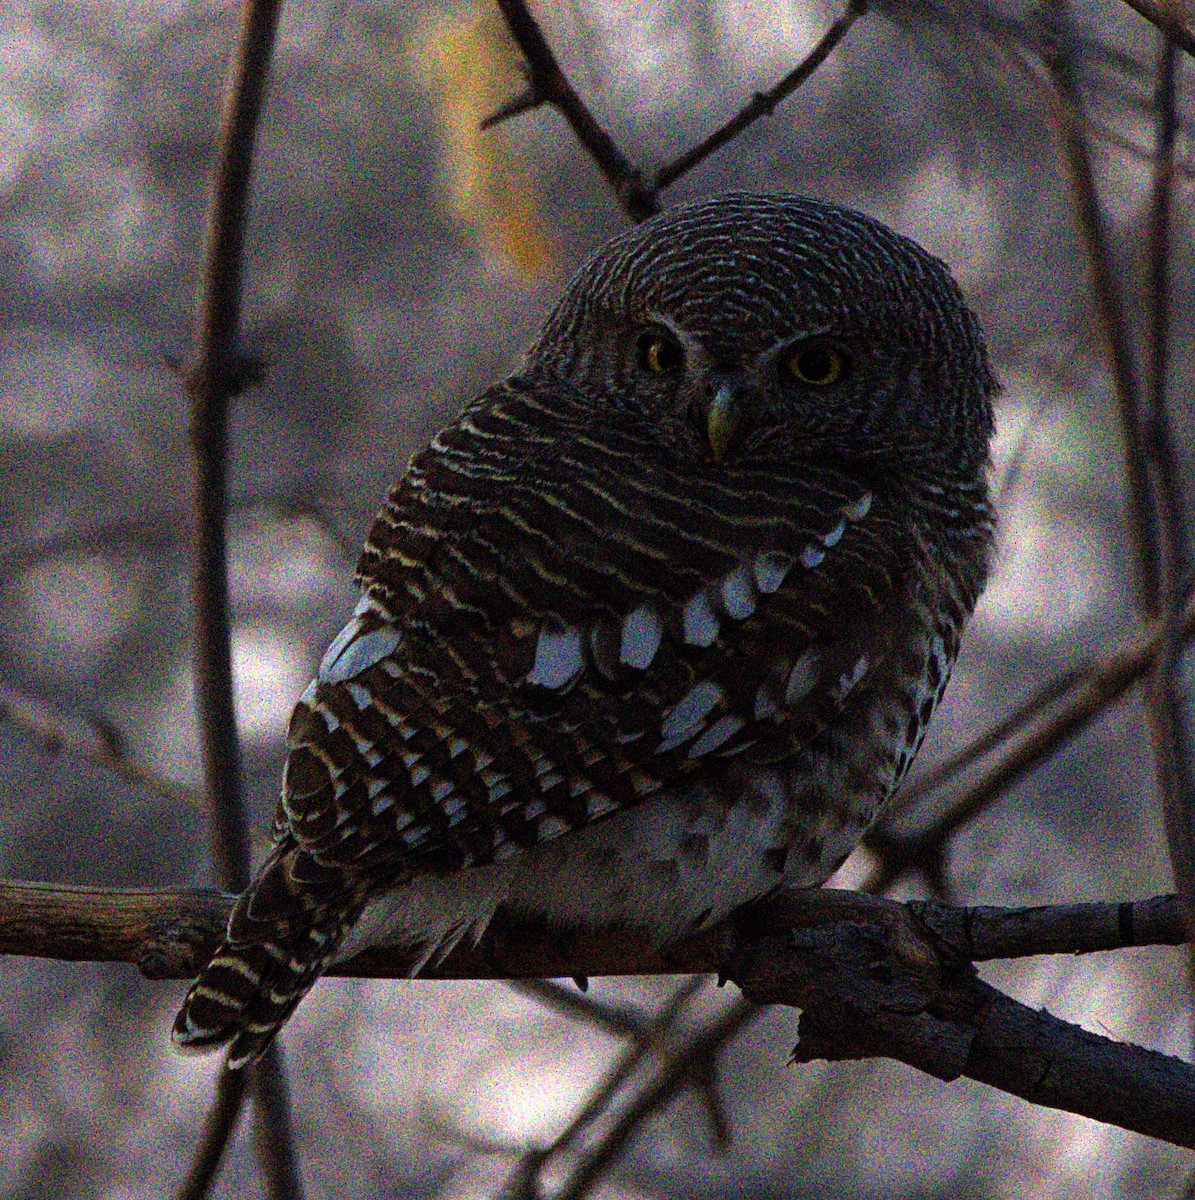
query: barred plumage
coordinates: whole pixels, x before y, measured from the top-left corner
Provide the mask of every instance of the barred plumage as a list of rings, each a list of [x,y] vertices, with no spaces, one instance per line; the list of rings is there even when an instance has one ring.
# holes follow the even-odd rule
[[[274,850],[232,916],[226,941],[190,993],[174,1027],[176,1043],[204,1047],[231,1040],[230,1066],[254,1061],[332,956],[368,942],[399,941],[427,959],[482,928],[500,904],[562,921],[641,924],[661,941],[724,915],[781,882],[820,884],[853,847],[911,763],[956,657],[962,627],[982,586],[991,531],[985,476],[994,386],[977,326],[942,264],[872,220],[810,199],[728,196],[668,212],[608,244],[576,278],[517,374],[483,395],[413,460],[373,526],[357,572],[364,596],[294,711]]]

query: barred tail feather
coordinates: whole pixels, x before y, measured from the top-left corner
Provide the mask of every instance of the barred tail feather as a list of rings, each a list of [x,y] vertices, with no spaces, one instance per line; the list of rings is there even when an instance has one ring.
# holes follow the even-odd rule
[[[259,1060],[291,1013],[330,961],[357,911],[339,873],[320,868],[293,843],[278,847],[233,911],[225,939],[186,996],[172,1028],[172,1042],[184,1051],[205,1052],[230,1042],[227,1068],[237,1070]],[[327,889],[313,888],[313,876],[325,874]]]

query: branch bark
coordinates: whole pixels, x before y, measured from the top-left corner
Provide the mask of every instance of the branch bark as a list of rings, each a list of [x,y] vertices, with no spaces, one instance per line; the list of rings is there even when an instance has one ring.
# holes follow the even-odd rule
[[[824,62],[868,8],[869,0],[849,0],[845,10],[797,67],[766,92],[756,93],[748,104],[718,129],[656,173],[650,186],[644,183],[642,173],[627,159],[572,86],[524,0],[496,0],[512,37],[523,55],[528,88],[481,123],[483,130],[543,104],[551,104],[566,118],[578,140],[607,179],[627,214],[638,223],[659,211],[659,194],[794,93]]]
[[[1022,909],[964,908],[932,902],[902,903],[856,893],[825,889],[783,892],[729,925],[659,950],[632,930],[558,930],[500,913],[476,945],[468,941],[424,975],[429,978],[533,978],[619,974],[725,973],[755,1003],[783,1003],[803,1009],[798,1059],[886,1056],[946,1079],[967,1075],[1030,1100],[1195,1148],[1195,1067],[1142,1048],[1110,1041],[1026,1007],[975,978],[972,961],[1044,953],[1079,953],[1148,944],[1180,944],[1186,939],[1181,909],[1174,895],[1125,904],[1091,904]],[[10,882],[0,885],[0,952],[130,962],[153,977],[188,977],[202,964],[219,937],[235,897],[218,892],[191,890],[121,890]],[[374,978],[404,978],[414,958],[411,949],[382,947],[366,951],[333,968],[330,974]]]
[[[239,748],[233,704],[225,525],[228,497],[228,422],[230,400],[251,380],[254,370],[240,351],[240,306],[245,226],[255,140],[281,8],[281,0],[246,0],[228,83],[208,221],[192,360],[186,375],[192,402],[192,435],[195,463],[196,558],[194,588],[195,624],[195,683],[202,759],[217,876],[224,887],[241,892],[249,881],[249,847],[242,809]],[[256,1102],[258,1154],[268,1195],[279,1200],[303,1195],[292,1139],[286,1087],[280,1055],[274,1048],[253,1068],[251,1082]],[[243,1085],[230,1083],[223,1073],[217,1084],[217,1095],[181,1194],[202,1197],[214,1180],[246,1093]]]

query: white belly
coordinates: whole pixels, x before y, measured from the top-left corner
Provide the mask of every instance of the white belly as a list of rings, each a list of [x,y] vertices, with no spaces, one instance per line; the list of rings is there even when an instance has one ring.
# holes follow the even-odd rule
[[[424,876],[375,898],[342,944],[337,960],[372,945],[421,945],[425,951],[414,971],[447,952],[464,936],[480,937],[499,905],[565,925],[598,927],[617,924],[644,929],[658,945],[718,920],[782,883],[812,887],[826,880],[861,832],[834,820],[835,829],[801,829],[803,836],[816,832],[823,845],[816,861],[794,848],[781,869],[775,850],[793,841],[790,795],[778,770],[756,770],[729,804],[703,784],[681,793],[657,796],[637,807],[503,861],[445,876]]]

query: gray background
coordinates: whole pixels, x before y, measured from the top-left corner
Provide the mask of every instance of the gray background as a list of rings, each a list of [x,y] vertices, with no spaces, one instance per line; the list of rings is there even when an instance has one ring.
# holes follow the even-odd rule
[[[260,142],[248,239],[247,347],[269,361],[267,380],[235,402],[230,535],[237,697],[255,852],[263,852],[289,708],[352,604],[355,552],[384,493],[413,451],[466,400],[514,363],[573,267],[627,220],[557,115],[542,110],[481,136],[475,122],[521,87],[513,52],[489,5],[300,3],[287,6]],[[64,712],[85,741],[97,714],[149,768],[183,785],[199,782],[190,663],[187,402],[172,362],[185,358],[212,146],[234,14],[171,0],[9,1],[0,13],[0,684]],[[978,41],[892,6],[869,15],[799,94],[672,189],[665,203],[733,188],[814,193],[873,212],[948,261],[985,326],[1003,384],[993,478],[1021,462],[1003,494],[999,562],[919,765],[937,759],[1045,680],[1133,629],[1112,396],[1053,132],[1029,81]],[[647,1122],[595,1194],[604,1197],[1128,1197],[1179,1194],[1190,1157],[1174,1148],[962,1082],[947,1086],[891,1063],[786,1066],[797,1014],[776,1009],[755,1019],[719,1065],[735,1142],[715,1156],[699,1106],[688,1094]],[[617,1043],[498,984],[321,982],[284,1034],[303,1169],[310,1197],[491,1196],[522,1147],[549,1139],[584,1101]],[[215,1062],[176,1056],[166,1034],[183,985],[147,983],[130,968],[0,959],[0,1196],[142,1198],[168,1193],[187,1163],[211,1090]],[[536,9],[573,80],[629,155],[649,169],[666,162],[794,64],[838,12],[814,3],[571,1]],[[953,840],[949,862],[952,900],[1002,904],[1144,897],[1173,887],[1135,692]],[[168,798],[66,752],[53,755],[13,721],[0,721],[0,875],[123,885],[210,884],[204,815],[195,797]],[[1121,4],[1077,5],[1099,184],[1138,331],[1156,32]],[[1153,949],[985,966],[985,978],[1086,1027],[1173,1053],[1188,1053],[1179,953]],[[1192,436],[1192,177],[1184,166],[1175,196],[1173,420],[1184,445]],[[242,1128],[215,1194],[257,1194],[250,1138]],[[656,1007],[676,981],[594,981],[594,994]],[[710,984],[693,1005],[694,1018],[730,1002]],[[840,882],[861,878],[867,863],[850,860]],[[925,892],[912,877],[895,894]]]

